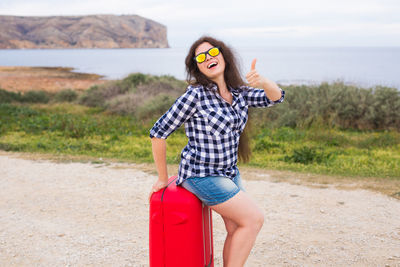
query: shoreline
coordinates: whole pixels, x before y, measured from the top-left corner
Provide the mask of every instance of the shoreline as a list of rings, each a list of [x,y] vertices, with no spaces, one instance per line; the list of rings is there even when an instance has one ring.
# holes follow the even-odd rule
[[[67,89],[82,91],[91,87],[91,86],[103,84],[109,81],[101,75],[90,73],[75,72],[73,67],[39,67],[17,66],[0,66],[0,88],[8,91],[17,92],[22,92],[42,90],[49,92],[56,92]]]
[[[69,89],[81,91],[85,90],[95,85],[100,85],[112,80],[121,80],[129,74],[119,78],[113,78],[91,72],[75,71],[78,69],[73,67],[53,66],[0,66],[0,89],[16,92],[22,92],[43,90],[49,92],[57,92],[65,89]],[[363,88],[386,87],[400,89],[400,85],[398,86],[386,83],[376,84],[359,83],[342,79],[320,81],[311,79],[277,79],[276,82],[281,86],[318,86],[324,83],[332,84],[338,82],[348,86]],[[175,78],[183,81],[186,79],[173,76]],[[161,76],[163,75],[149,74],[151,75]],[[148,74],[144,72],[142,74]]]

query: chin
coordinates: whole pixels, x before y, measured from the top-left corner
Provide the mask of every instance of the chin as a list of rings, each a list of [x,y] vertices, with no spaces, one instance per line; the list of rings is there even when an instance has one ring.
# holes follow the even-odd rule
[[[213,79],[217,78],[222,75],[222,76],[224,75],[224,71],[223,70],[221,71],[216,71],[211,73],[207,73],[206,75],[209,79]]]

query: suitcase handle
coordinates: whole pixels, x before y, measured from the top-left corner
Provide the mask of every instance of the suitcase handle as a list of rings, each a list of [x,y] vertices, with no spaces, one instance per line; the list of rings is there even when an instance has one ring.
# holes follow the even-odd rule
[[[209,235],[210,252],[210,259],[207,265],[207,261],[205,257],[205,267],[211,267],[213,262],[213,250],[212,237],[212,233],[210,232]],[[209,218],[208,225],[209,223],[208,227],[209,231],[212,231],[211,230],[211,210],[212,209],[208,208],[208,220]],[[203,202],[202,204],[202,212],[204,212],[204,208],[205,204]],[[204,222],[203,220],[203,237],[204,235]],[[205,252],[205,243],[204,245],[204,254]],[[203,213],[202,218],[204,215]]]
[[[171,176],[172,180],[171,178],[169,182],[167,185],[163,190],[161,198],[161,203],[163,200],[164,194],[169,185],[175,181],[178,177],[176,176],[172,178]]]

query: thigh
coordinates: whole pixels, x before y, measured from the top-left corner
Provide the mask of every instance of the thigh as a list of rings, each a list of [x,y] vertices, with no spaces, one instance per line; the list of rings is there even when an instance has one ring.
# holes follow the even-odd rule
[[[248,196],[246,192],[240,191],[233,197],[227,201],[211,207],[214,211],[218,213],[224,218],[228,219],[232,221],[239,226],[247,225],[251,224],[255,221],[263,220],[264,215],[262,210],[258,206],[253,199]]]
[[[228,233],[233,233],[236,229],[238,226],[234,221],[226,217],[222,216],[225,226],[226,229]],[[245,192],[245,190],[243,186],[242,180],[239,171],[237,175],[233,180],[233,182],[237,185],[239,189]]]

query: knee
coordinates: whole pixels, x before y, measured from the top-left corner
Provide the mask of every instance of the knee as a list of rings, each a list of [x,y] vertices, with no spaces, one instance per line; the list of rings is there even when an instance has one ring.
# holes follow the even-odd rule
[[[239,226],[234,223],[235,222],[230,222],[230,223],[225,225],[226,227],[227,234],[231,236],[235,232],[238,227]]]
[[[264,214],[262,211],[258,211],[254,213],[253,212],[253,216],[251,216],[247,222],[247,227],[253,231],[253,232],[258,233],[261,229],[264,223]]]
[[[264,219],[265,217],[263,212],[262,211],[258,211],[260,212],[257,212],[257,214],[255,214],[253,221],[253,225],[254,229],[258,232],[260,231],[264,223]]]

